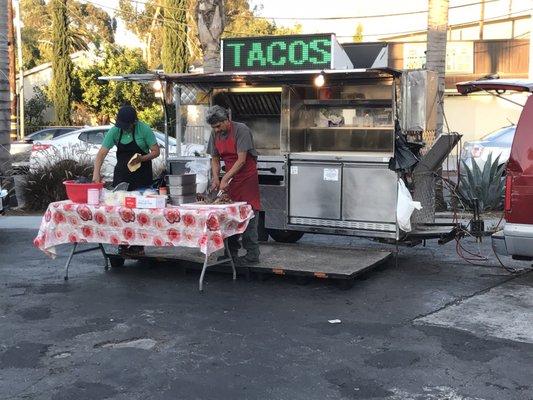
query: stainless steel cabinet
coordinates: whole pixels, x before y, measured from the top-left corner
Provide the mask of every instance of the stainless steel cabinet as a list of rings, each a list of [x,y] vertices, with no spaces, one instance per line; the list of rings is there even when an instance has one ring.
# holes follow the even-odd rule
[[[364,164],[344,164],[343,168],[342,203],[342,216],[343,220],[360,221],[385,222],[396,223],[397,187],[397,174],[393,171],[389,170],[387,164]]]
[[[291,217],[321,218],[324,219],[341,219],[341,213],[342,171],[342,164],[338,163],[308,162],[292,162],[290,165],[290,178],[289,213]]]

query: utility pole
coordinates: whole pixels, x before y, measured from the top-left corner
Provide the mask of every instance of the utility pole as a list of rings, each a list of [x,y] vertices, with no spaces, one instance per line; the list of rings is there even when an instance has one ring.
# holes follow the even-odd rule
[[[17,108],[16,81],[15,47],[15,38],[13,22],[13,7],[12,0],[7,0],[7,12],[8,34],[8,44],[9,66],[9,82],[11,106],[11,118],[10,135],[12,140],[15,140],[17,136],[16,120]]]
[[[20,8],[20,0],[16,0],[15,4],[16,22],[17,48],[18,60],[19,82],[17,93],[18,93],[19,112],[18,113],[18,130],[19,128],[18,137],[19,139],[23,139],[25,136],[25,124],[24,101],[24,73],[23,68],[22,47],[22,43],[21,30],[22,24]]]
[[[484,29],[485,9],[485,0],[481,0],[480,5],[480,12],[479,31],[479,40],[483,40],[484,36]]]

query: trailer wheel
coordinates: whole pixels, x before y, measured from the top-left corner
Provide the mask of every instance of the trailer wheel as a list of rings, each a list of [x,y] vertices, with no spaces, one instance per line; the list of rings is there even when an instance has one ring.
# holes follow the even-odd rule
[[[286,230],[269,229],[268,232],[271,237],[277,242],[284,243],[295,243],[303,237],[304,233],[305,232]]]
[[[121,257],[109,257],[110,264],[112,268],[120,268],[124,266],[125,259]]]

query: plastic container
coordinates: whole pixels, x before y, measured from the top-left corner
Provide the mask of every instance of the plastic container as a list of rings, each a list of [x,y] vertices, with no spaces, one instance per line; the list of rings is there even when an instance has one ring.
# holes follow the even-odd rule
[[[93,188],[89,188],[88,190],[87,188],[87,204],[92,205],[98,205],[100,202],[100,189]]]
[[[73,180],[72,180],[62,182],[65,186],[68,199],[75,203],[87,203],[88,199],[88,189],[97,189],[101,190],[105,184],[101,183],[77,183]]]

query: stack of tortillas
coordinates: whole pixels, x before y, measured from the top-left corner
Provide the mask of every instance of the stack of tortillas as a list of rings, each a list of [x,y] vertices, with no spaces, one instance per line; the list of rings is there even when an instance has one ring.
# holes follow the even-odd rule
[[[138,156],[141,154],[135,153],[128,162],[127,166],[130,172],[134,172],[140,168],[141,164],[141,163],[132,164],[132,161]]]

